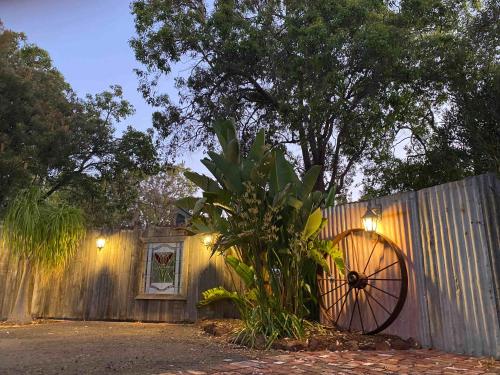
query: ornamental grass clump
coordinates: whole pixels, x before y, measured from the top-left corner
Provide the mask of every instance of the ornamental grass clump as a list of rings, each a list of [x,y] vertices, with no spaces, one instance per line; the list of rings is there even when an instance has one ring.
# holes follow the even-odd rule
[[[333,189],[327,195],[313,190],[321,168],[315,165],[300,179],[296,174],[291,163],[287,161],[282,150],[272,148],[265,144],[265,137],[262,131],[257,134],[255,141],[246,155],[241,152],[233,121],[218,121],[213,126],[221,147],[221,153],[211,152],[202,162],[212,174],[213,178],[187,171],[185,176],[203,190],[202,198],[186,198],[179,201],[177,205],[192,211],[193,215],[188,230],[194,234],[213,234],[215,238],[211,246],[212,254],[221,254],[245,285],[244,290],[233,292],[220,287],[204,291],[200,307],[222,299],[230,299],[237,305],[245,327],[240,334],[240,341],[253,346],[258,339],[263,337],[268,347],[276,338],[289,337],[301,338],[304,334],[306,319],[310,313],[310,307],[316,303],[316,274],[318,266],[328,269],[325,255],[332,255],[341,271],[343,267],[342,257],[330,241],[320,239],[319,235],[326,222],[321,209],[333,205],[334,193]]]
[[[65,204],[47,200],[41,190],[37,188],[30,188],[19,192],[9,205],[4,219],[2,231],[4,246],[20,259],[22,267],[20,282],[14,305],[7,320],[22,323],[28,322],[32,320],[29,308],[28,294],[32,270],[36,267],[43,269],[53,268],[57,266],[63,266],[76,249],[85,233],[84,217],[80,209]]]

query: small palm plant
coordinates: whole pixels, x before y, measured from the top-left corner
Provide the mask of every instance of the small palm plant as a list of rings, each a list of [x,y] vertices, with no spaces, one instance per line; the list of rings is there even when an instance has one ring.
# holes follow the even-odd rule
[[[258,335],[264,335],[269,346],[275,338],[286,336],[301,337],[304,332],[304,318],[309,314],[308,301],[315,299],[316,270],[318,266],[329,269],[324,257],[327,253],[335,259],[339,268],[343,268],[342,257],[330,241],[320,240],[319,235],[326,222],[321,209],[333,204],[334,190],[326,194],[313,190],[321,168],[316,165],[307,171],[301,179],[296,175],[292,165],[285,158],[284,153],[265,144],[264,132],[259,132],[247,155],[242,155],[233,121],[219,121],[213,126],[223,152],[211,152],[202,162],[212,174],[214,178],[187,171],[185,176],[203,190],[203,198],[187,198],[177,202],[181,207],[192,210],[193,214],[189,229],[193,234],[214,233],[216,238],[212,246],[212,252],[222,254],[228,263],[245,283],[246,287],[242,293],[231,292],[218,288],[206,291],[200,306],[225,298],[231,299],[238,307],[245,325],[243,336],[248,343],[253,344]]]
[[[14,254],[18,256],[23,267],[15,303],[9,315],[8,319],[15,322],[24,323],[32,320],[29,308],[29,289],[33,268],[47,269],[64,264],[77,247],[85,232],[83,213],[78,209],[68,205],[49,201],[43,199],[43,192],[37,188],[31,188],[20,192],[8,207],[3,226],[3,234],[4,246]]]

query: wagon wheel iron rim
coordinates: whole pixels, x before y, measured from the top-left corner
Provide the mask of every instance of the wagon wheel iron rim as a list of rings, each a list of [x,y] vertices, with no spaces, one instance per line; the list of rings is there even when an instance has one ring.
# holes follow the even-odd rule
[[[404,305],[408,289],[408,278],[406,265],[402,251],[393,241],[381,234],[367,231],[359,228],[344,231],[333,239],[334,244],[339,246],[344,253],[345,271],[343,275],[337,271],[336,266],[329,274],[319,266],[317,276],[320,307],[322,313],[332,325],[351,331],[357,330],[367,335],[379,333],[389,327],[399,315]],[[359,253],[356,235],[370,237],[374,242],[366,253]],[[375,255],[378,244],[383,247],[382,253]],[[350,240],[351,246],[346,244]],[[364,255],[366,259],[361,259]]]

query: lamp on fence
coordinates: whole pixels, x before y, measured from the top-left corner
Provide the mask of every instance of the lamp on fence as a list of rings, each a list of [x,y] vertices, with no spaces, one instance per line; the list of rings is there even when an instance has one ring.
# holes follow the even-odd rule
[[[213,235],[209,234],[208,234],[203,237],[202,241],[205,246],[208,247],[212,246],[213,244],[214,238],[213,240]]]
[[[380,206],[372,207],[369,203],[366,213],[362,216],[362,220],[363,224],[365,230],[369,232],[376,232],[378,223],[380,219],[381,213],[381,208]]]
[[[99,236],[96,240],[96,248],[97,246],[98,250],[102,250],[104,248],[106,240],[104,239],[106,238]]]

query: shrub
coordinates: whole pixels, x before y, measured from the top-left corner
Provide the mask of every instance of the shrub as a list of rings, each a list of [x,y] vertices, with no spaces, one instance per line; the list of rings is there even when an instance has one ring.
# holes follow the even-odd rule
[[[231,292],[219,287],[205,292],[200,306],[222,299],[231,299],[238,307],[245,325],[242,336],[246,342],[253,345],[258,335],[264,335],[269,346],[274,339],[281,337],[301,337],[304,332],[304,320],[309,313],[308,301],[315,301],[316,270],[318,266],[329,269],[324,257],[328,254],[333,256],[341,270],[343,266],[341,255],[330,241],[320,240],[319,235],[326,221],[320,208],[333,205],[334,191],[330,191],[327,195],[313,190],[320,171],[318,166],[311,167],[300,180],[296,174],[291,163],[287,161],[282,150],[270,148],[265,142],[264,132],[259,132],[247,155],[242,154],[232,121],[220,121],[214,124],[214,129],[220,143],[221,153],[211,152],[202,162],[212,174],[214,178],[187,171],[185,176],[203,190],[202,198],[187,198],[177,202],[181,207],[192,210],[193,216],[188,229],[194,234],[212,233],[215,237],[211,247],[212,253],[220,253],[245,283],[245,291]]]

